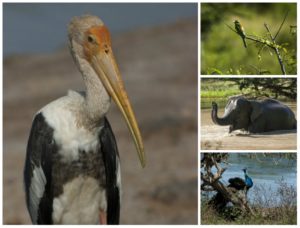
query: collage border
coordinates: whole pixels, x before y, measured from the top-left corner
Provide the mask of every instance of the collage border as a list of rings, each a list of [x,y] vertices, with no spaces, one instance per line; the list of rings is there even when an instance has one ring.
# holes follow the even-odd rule
[[[176,1],[177,0],[169,1],[168,0],[162,1],[153,0],[151,1],[144,0],[136,1],[110,0],[112,1],[90,0],[87,2],[74,0],[72,1],[67,0],[61,1],[56,0],[54,1],[50,0],[46,1],[38,1],[34,0],[30,1],[17,0],[13,1],[6,0],[6,1],[1,0],[0,15],[3,20],[3,3],[66,3],[197,3],[198,5],[198,73],[197,77],[198,85],[197,83],[198,95],[197,99],[198,123],[197,151],[198,163],[198,224],[191,226],[198,226],[209,227],[209,225],[201,225],[201,201],[200,186],[201,182],[200,173],[200,152],[215,152],[215,150],[201,150],[201,106],[200,108],[201,100],[201,78],[203,77],[201,74],[201,32],[200,28],[201,24],[201,3],[245,3],[245,2],[236,0],[228,1],[221,0],[217,1],[212,0]],[[2,100],[2,105],[0,109],[1,117],[0,123],[2,127],[2,130],[0,134],[0,142],[2,146],[2,156],[0,156],[0,162],[1,166],[0,173],[0,193],[3,198],[3,129],[3,90],[0,96]],[[299,158],[298,154],[299,148],[299,134],[297,134],[297,150],[287,151],[289,150],[261,150],[263,151],[251,150],[239,151],[240,152],[297,152],[297,202],[300,202],[299,185],[299,177],[298,173],[299,167]],[[297,3],[297,24],[299,24],[299,3],[297,0],[291,1],[283,1],[275,0],[271,1],[267,0],[252,0],[246,2],[261,3]],[[297,120],[299,120],[299,80],[297,79]],[[2,76],[0,80],[1,88],[3,88],[3,56],[1,56],[2,62],[0,69]],[[3,201],[0,200],[1,204],[0,211],[0,224],[3,224]],[[0,50],[3,54],[3,22],[2,24],[2,28],[0,32],[2,40],[0,44]],[[299,52],[297,49],[297,75],[287,77],[297,78],[299,68],[298,64],[299,56]],[[299,224],[300,219],[300,215],[297,209],[297,224]],[[217,152],[237,152],[237,151],[219,150]],[[263,76],[257,75],[246,76],[249,77],[254,77],[263,78]],[[298,50],[299,36],[297,33],[297,48]],[[157,225],[146,225],[149,227],[157,227]],[[229,225],[218,225],[221,227],[229,227]],[[19,225],[9,225],[11,227],[19,227]],[[287,227],[294,227],[298,225],[288,225]],[[204,76],[204,78],[208,78],[212,76]],[[187,225],[179,225],[180,228]],[[137,227],[141,227],[144,225],[137,225]],[[297,127],[299,130],[299,125],[297,122]],[[245,77],[243,76],[233,76],[236,77]],[[273,76],[280,78],[281,76]],[[221,76],[224,77],[231,77],[229,76]],[[9,226],[7,225],[1,225],[4,226]],[[239,227],[243,225],[238,225]],[[268,227],[272,225],[267,225]],[[297,207],[299,207],[298,203]]]

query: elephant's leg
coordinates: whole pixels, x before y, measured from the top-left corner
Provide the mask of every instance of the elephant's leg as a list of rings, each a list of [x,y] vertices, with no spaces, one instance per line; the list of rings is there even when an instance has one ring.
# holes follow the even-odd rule
[[[233,124],[229,126],[229,133],[230,133],[236,130],[241,129],[238,125],[238,124],[234,122]]]
[[[265,132],[266,130],[266,120],[262,118],[259,118],[257,119],[252,123],[249,125],[248,131],[251,133],[256,133]]]
[[[247,123],[244,119],[240,120],[242,119],[238,119],[234,121],[233,122],[232,126],[231,124],[229,128],[229,133],[230,133],[236,130],[246,130],[247,132],[248,128],[248,120]]]

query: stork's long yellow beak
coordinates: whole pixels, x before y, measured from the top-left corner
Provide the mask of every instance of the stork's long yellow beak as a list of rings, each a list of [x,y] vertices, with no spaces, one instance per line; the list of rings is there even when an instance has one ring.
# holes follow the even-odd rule
[[[90,59],[91,64],[95,71],[98,75],[100,79],[106,90],[116,104],[119,109],[124,117],[126,122],[134,141],[138,154],[142,167],[145,167],[146,162],[143,143],[139,128],[133,111],[125,89],[124,84],[122,79],[117,65],[113,54],[110,42],[106,41],[102,38],[102,46],[97,48],[99,50],[93,52]],[[100,40],[103,35],[103,30],[100,36],[98,30],[98,36]]]

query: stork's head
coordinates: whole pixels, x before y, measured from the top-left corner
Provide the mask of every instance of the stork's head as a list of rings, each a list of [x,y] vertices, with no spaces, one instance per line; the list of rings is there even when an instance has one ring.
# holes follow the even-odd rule
[[[104,24],[97,16],[85,15],[83,16],[73,18],[69,25],[68,34],[72,53],[76,60],[80,59],[88,63],[92,68],[105,88],[107,92],[119,108],[125,119],[128,127],[133,137],[142,166],[145,167],[145,155],[141,135],[133,112],[117,65],[112,51],[110,35],[108,28]]]

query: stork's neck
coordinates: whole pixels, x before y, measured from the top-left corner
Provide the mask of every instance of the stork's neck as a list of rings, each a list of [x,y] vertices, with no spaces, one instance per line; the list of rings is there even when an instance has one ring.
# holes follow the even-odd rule
[[[97,75],[89,63],[84,59],[77,58],[78,62],[80,71],[81,71],[86,88],[85,105],[84,110],[91,123],[90,124],[92,125],[99,122],[104,115],[108,112],[110,105],[110,97],[107,92]]]

